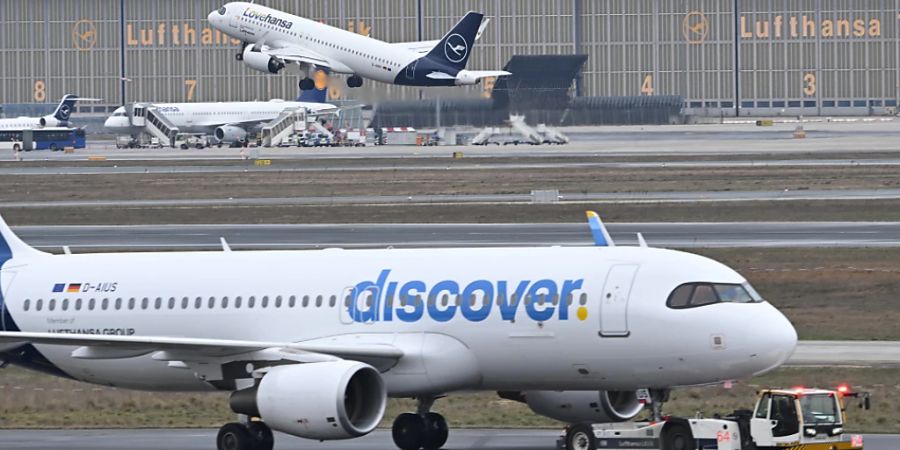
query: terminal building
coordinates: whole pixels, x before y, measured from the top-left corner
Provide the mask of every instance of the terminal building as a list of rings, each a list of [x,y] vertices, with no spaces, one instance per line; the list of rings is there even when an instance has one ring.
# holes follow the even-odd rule
[[[261,0],[266,5],[386,41],[410,41],[440,38],[468,9],[481,11],[492,21],[474,49],[469,69],[500,69],[515,55],[587,55],[581,74],[572,85],[572,97],[681,96],[685,113],[700,115],[773,115],[894,114],[900,94],[899,0],[653,0]],[[125,102],[242,101],[297,97],[297,69],[274,75],[255,72],[234,59],[241,44],[211,29],[204,18],[222,2],[207,0],[5,0],[0,3],[0,100],[9,115],[19,104],[55,103],[65,92],[104,99],[100,103],[78,105],[81,112],[108,113]],[[423,98],[490,97],[495,82],[464,88],[421,89],[386,85],[367,80],[361,89],[348,89],[342,76],[332,78],[328,94],[330,100],[411,100]]]

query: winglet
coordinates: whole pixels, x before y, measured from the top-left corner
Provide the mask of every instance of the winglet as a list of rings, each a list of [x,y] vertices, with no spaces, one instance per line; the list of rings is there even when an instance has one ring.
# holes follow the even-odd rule
[[[603,246],[614,247],[615,245],[602,221],[597,213],[593,211],[586,211],[586,214],[588,221],[594,240],[595,246]]]
[[[640,247],[649,247],[647,243],[642,234],[643,233],[638,232],[637,235],[638,243]]]
[[[45,255],[46,253],[39,251],[28,245],[15,235],[11,229],[0,216],[0,266],[7,260],[17,257],[28,256]]]

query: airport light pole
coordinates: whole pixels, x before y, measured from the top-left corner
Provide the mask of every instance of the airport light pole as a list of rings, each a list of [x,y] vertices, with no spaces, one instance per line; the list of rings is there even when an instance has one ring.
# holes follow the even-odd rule
[[[735,116],[739,118],[741,109],[740,80],[740,26],[739,22],[740,20],[740,0],[734,0],[734,66],[733,70],[734,76],[734,98]]]
[[[126,94],[126,64],[125,59],[126,55],[125,38],[125,31],[126,27],[125,20],[125,0],[120,0],[120,19],[119,17],[120,25],[120,79],[121,101],[122,106],[125,106],[127,101]]]

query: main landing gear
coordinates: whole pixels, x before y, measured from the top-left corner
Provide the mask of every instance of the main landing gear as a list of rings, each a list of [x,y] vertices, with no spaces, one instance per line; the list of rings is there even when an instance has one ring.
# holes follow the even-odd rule
[[[356,88],[361,87],[363,83],[363,79],[362,77],[357,75],[352,75],[354,76],[350,76],[347,80],[347,84],[349,88]]]
[[[315,84],[314,80],[308,77],[305,77],[299,81],[299,86],[300,90],[304,91],[308,91],[313,89],[315,88]]]
[[[220,428],[217,438],[217,450],[273,450],[274,444],[274,437],[270,428],[262,422],[251,422],[247,423],[228,423]]]
[[[438,450],[447,442],[449,429],[445,418],[437,413],[429,412],[436,398],[432,397],[426,397],[418,399],[418,409],[416,413],[408,413],[400,414],[393,423],[392,434],[395,445],[402,450]]]

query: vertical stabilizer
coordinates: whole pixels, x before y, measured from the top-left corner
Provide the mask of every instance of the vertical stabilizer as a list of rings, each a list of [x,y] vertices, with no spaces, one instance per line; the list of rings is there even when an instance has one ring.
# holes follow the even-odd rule
[[[461,70],[465,68],[478,33],[484,16],[480,13],[470,11],[455,25],[427,55],[426,57],[435,61],[443,65],[447,65]]]
[[[28,245],[15,235],[11,229],[6,223],[0,215],[0,268],[8,260],[17,257],[25,257],[29,256],[42,255],[47,253],[39,251]]]

